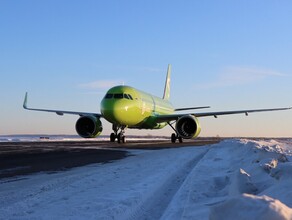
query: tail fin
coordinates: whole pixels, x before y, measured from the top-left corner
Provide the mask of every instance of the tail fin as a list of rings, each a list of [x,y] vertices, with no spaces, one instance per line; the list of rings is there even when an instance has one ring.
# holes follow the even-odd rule
[[[171,69],[171,64],[169,64],[168,67],[166,79],[165,86],[164,90],[163,99],[168,100],[169,100],[170,96],[170,85]]]

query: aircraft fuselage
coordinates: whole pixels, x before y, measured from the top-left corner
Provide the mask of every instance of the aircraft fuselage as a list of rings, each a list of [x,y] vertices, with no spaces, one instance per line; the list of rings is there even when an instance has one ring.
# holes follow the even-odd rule
[[[103,116],[106,120],[116,125],[120,126],[124,126],[130,128],[138,128],[155,129],[162,128],[168,124],[166,122],[158,123],[155,116],[160,115],[172,114],[174,111],[174,109],[170,102],[166,100],[160,98],[138,90],[132,87],[126,86],[117,86],[108,90],[104,98],[102,99],[100,108]]]

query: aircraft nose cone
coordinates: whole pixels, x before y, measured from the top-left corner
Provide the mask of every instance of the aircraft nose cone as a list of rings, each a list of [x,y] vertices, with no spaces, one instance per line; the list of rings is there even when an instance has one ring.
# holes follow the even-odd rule
[[[129,110],[129,106],[124,103],[120,101],[112,101],[110,102],[104,102],[101,107],[101,111],[105,119],[112,123],[122,125],[129,125],[129,119],[131,118],[131,114]]]

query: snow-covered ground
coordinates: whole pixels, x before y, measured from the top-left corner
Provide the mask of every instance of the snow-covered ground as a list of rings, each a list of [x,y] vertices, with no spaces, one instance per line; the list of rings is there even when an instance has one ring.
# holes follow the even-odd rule
[[[100,136],[96,138],[83,138],[77,135],[0,135],[0,143],[3,142],[37,142],[41,141],[45,142],[56,141],[65,141],[63,142],[70,141],[81,141],[79,142],[87,141],[85,142],[92,141],[94,142],[99,141],[107,141],[109,140],[109,136]],[[156,137],[150,137],[152,136],[147,137],[143,137],[127,136],[127,140],[135,141],[136,140],[142,141],[145,140],[164,140],[167,138],[158,136]]]
[[[232,139],[210,146],[155,150],[130,150],[132,155],[124,159],[105,164],[95,164],[66,171],[50,174],[44,173],[19,177],[15,179],[5,179],[0,181],[0,219],[238,219],[292,219],[292,139],[255,141],[244,139],[238,140]]]

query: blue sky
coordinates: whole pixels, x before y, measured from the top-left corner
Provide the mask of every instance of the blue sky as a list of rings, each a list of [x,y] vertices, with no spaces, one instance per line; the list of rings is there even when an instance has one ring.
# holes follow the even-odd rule
[[[0,134],[46,133],[51,134],[76,134],[74,129],[77,116],[59,116],[47,113],[25,111],[21,108],[25,91],[29,91],[29,105],[35,107],[94,112],[99,112],[99,104],[106,90],[111,86],[124,83],[159,96],[162,95],[166,71],[168,62],[172,64],[171,100],[176,107],[211,105],[213,111],[224,110],[282,107],[292,106],[292,62],[292,1],[286,1],[165,1],[75,1],[71,0],[31,1],[0,1],[0,75],[1,121]],[[292,136],[292,111],[280,112],[252,114],[248,117],[242,115],[234,116],[223,116],[217,119],[211,118],[201,118],[202,136],[212,135],[229,136]],[[156,132],[145,131],[138,134],[167,134],[172,131],[167,128]],[[104,121],[105,134],[110,134],[110,125]],[[129,134],[138,133],[128,130]]]

